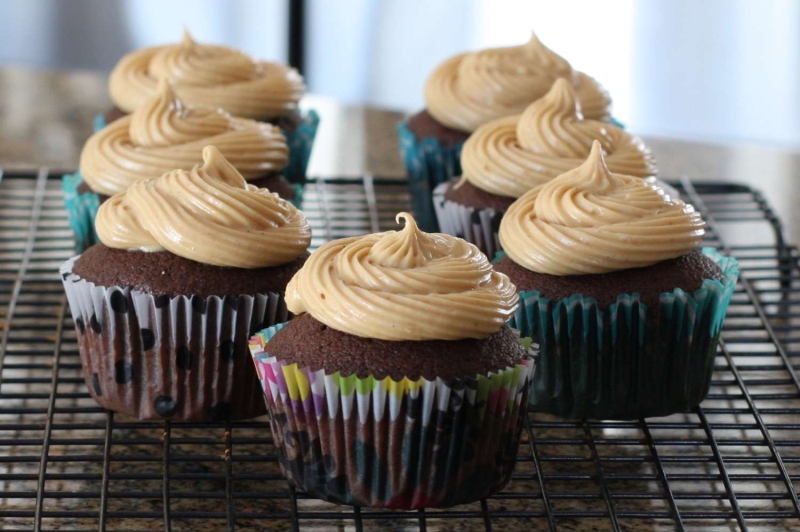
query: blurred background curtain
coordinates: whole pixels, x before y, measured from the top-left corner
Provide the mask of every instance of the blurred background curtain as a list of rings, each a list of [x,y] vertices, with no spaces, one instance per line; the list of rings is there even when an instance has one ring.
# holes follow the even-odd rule
[[[347,102],[416,111],[422,106],[422,86],[429,71],[445,57],[467,49],[523,43],[534,29],[543,42],[607,86],[615,101],[614,115],[636,133],[715,141],[753,141],[800,147],[800,1],[786,0],[306,0],[306,76],[310,91]],[[184,26],[200,41],[226,43],[263,58],[286,61],[288,0],[3,0],[0,4],[0,21],[4,22],[0,62],[67,68],[110,69],[123,53],[144,46],[178,40]]]

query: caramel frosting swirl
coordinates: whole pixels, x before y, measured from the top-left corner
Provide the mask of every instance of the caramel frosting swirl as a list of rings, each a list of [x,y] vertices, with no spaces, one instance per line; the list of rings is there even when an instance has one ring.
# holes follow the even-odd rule
[[[126,190],[133,182],[146,177],[156,177],[177,168],[188,170],[202,162],[202,148],[209,144],[217,146],[246,179],[253,179],[282,169],[288,163],[288,148],[285,138],[277,126],[246,119],[233,118],[224,111],[207,107],[191,107],[184,104],[167,81],[162,79],[158,93],[151,97],[131,115],[118,119],[89,138],[82,151],[80,161],[81,175],[93,191],[109,196]]]
[[[568,275],[597,274],[626,269],[643,267],[684,255],[699,245],[704,234],[705,223],[693,207],[666,195],[660,187],[636,177],[611,173],[604,162],[600,141],[595,141],[588,159],[580,166],[527,193],[512,204],[502,219],[499,236],[502,247],[514,262],[534,272],[561,276]]]
[[[202,152],[204,164],[188,170],[176,169],[159,177],[141,180],[133,184],[126,192],[115,195],[100,206],[95,223],[98,236],[105,245],[115,248],[146,251],[169,251],[184,258],[217,266],[248,268],[270,267],[288,263],[305,253],[310,243],[311,229],[303,214],[287,201],[266,189],[248,185],[242,176],[217,148],[208,145]]]
[[[575,90],[585,116],[596,120],[609,120],[611,100],[606,90],[592,77],[574,70],[566,60],[543,45],[534,34],[528,43],[519,46],[490,49],[454,56],[438,66],[429,77],[425,85],[424,96],[428,112],[439,122],[451,128],[469,132],[492,120],[521,113],[530,103],[545,95],[557,79],[566,78]]]
[[[235,116],[257,119],[273,118],[291,113],[297,109],[297,103],[306,90],[303,79],[296,70],[285,65],[255,60],[246,54],[224,46],[197,44],[186,31],[182,40],[177,44],[147,48],[125,55],[112,71],[109,82],[110,94],[113,101],[123,111],[132,112],[145,102],[157,89],[158,81],[163,78],[169,79],[174,85],[179,96],[189,105],[203,105],[222,108]]]
[[[516,309],[518,298],[515,287],[504,274],[494,272],[487,258],[473,245],[450,235],[425,233],[419,230],[413,217],[407,213],[399,213],[396,220],[405,219],[405,227],[400,231],[391,231],[329,242],[314,252],[302,268],[289,283],[286,293],[287,308],[296,315],[308,311],[314,318],[332,328],[352,335],[383,340],[451,340],[487,337],[500,329]]]
[[[546,95],[532,104],[522,114],[492,121],[478,128],[465,143],[461,156],[463,179],[484,190],[502,196],[517,197],[559,175],[580,165],[588,155],[594,140],[599,140],[606,155],[606,163],[613,172],[648,178],[656,173],[654,158],[641,139],[605,122],[583,119],[575,91],[568,81],[562,78],[556,81]]]

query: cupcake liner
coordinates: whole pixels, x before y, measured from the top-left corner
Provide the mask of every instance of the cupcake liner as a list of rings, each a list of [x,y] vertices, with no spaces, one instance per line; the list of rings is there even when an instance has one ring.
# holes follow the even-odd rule
[[[449,148],[442,145],[437,139],[432,137],[419,139],[408,129],[407,121],[403,121],[398,124],[399,144],[401,155],[408,174],[413,214],[420,228],[427,232],[435,232],[439,230],[432,200],[432,192],[439,184],[444,183],[461,174],[460,156],[463,142]]]
[[[661,294],[659,308],[649,310],[636,293],[618,295],[616,303],[603,310],[595,300],[578,294],[553,302],[543,297],[535,290],[520,292],[520,306],[508,324],[540,345],[539,366],[533,380],[530,401],[531,410],[554,414],[567,418],[630,419],[667,415],[692,409],[704,399],[709,390],[720,330],[738,278],[738,261],[729,257],[724,257],[711,248],[704,248],[703,253],[717,263],[724,273],[723,281],[706,279],[692,295],[678,288]]]
[[[306,174],[320,119],[318,114],[315,110],[311,109],[301,115],[302,120],[297,125],[294,131],[282,130],[287,142],[289,150],[289,160],[287,165],[281,173],[290,182],[302,185],[306,184],[307,178]]]
[[[266,410],[260,395],[257,375],[248,359],[248,338],[261,327],[287,321],[288,313],[282,296],[274,293],[220,297],[214,296],[156,296],[121,286],[98,286],[72,273],[77,256],[61,265],[60,271],[71,312],[75,323],[84,379],[93,398],[103,407],[141,419],[201,420],[246,419],[264,414]]]
[[[462,238],[475,245],[485,254],[489,257],[494,257],[497,252],[501,250],[498,233],[501,221],[505,211],[500,211],[490,208],[480,209],[464,205],[445,199],[445,194],[451,185],[450,183],[444,183],[437,186],[433,193],[433,203],[439,227],[441,232]]]
[[[73,174],[65,174],[61,181],[65,204],[70,226],[73,232],[75,241],[75,252],[80,253],[99,241],[95,231],[94,220],[99,207],[99,198],[97,194],[92,192],[81,193],[77,190],[82,181],[81,173],[77,172]]]
[[[73,232],[75,241],[75,253],[81,253],[93,245],[100,242],[95,229],[94,221],[100,205],[100,200],[98,194],[92,191],[78,192],[78,186],[84,181],[79,171],[72,174],[67,174],[62,177],[62,189],[70,226]],[[304,186],[299,183],[291,183],[295,196],[290,201],[296,208],[301,209],[304,192]]]
[[[516,459],[535,360],[530,356],[513,367],[479,376],[446,380],[361,378],[312,370],[278,360],[264,351],[269,341],[282,325],[263,330],[250,341],[251,351],[271,414],[271,424],[281,469],[289,482],[315,496],[331,502],[361,506],[412,509],[427,507],[446,507],[478,500],[503,488],[510,478]]]

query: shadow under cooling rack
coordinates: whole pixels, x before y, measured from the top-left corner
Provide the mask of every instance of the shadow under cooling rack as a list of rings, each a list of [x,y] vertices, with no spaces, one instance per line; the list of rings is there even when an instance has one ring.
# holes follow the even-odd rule
[[[380,511],[327,504],[290,489],[280,474],[268,421],[200,423],[141,422],[101,410],[88,395],[81,374],[73,324],[66,307],[57,268],[71,253],[71,239],[58,176],[43,170],[35,174],[6,173],[0,180],[0,503],[0,530],[285,530],[290,529],[473,530],[746,530],[779,531],[800,529],[797,486],[800,481],[800,386],[796,372],[800,358],[800,275],[797,250],[783,244],[779,222],[759,193],[743,186],[677,183],[678,190],[702,212],[709,224],[707,244],[719,247],[741,260],[742,275],[724,327],[710,396],[696,411],[662,418],[624,422],[570,421],[529,413],[514,479],[505,491],[485,501],[450,509],[412,512]],[[304,208],[314,228],[314,247],[330,239],[395,228],[394,214],[409,207],[404,181],[366,178],[316,181],[307,185]]]

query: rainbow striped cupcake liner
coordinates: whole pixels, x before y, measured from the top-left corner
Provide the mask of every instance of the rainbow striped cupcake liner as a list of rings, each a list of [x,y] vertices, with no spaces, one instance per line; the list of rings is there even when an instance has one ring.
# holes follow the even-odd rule
[[[534,366],[533,354],[516,365],[494,373],[448,380],[360,378],[354,375],[328,374],[280,361],[268,354],[268,342],[283,325],[278,325],[264,330],[251,339],[251,352],[270,412],[272,430],[281,470],[291,484],[321,499],[342,504],[400,509],[452,506],[477,500],[502,489],[509,481],[515,464]]]
[[[678,288],[661,294],[658,308],[647,308],[636,293],[618,295],[616,303],[601,309],[595,300],[578,294],[556,301],[550,301],[535,290],[520,292],[520,306],[508,324],[540,345],[537,371],[532,380],[530,406],[533,411],[549,413],[566,418],[631,419],[662,416],[690,410],[702,402],[709,390],[721,327],[738,278],[738,263],[734,258],[724,257],[710,247],[702,251],[722,269],[723,281],[706,279],[692,295]]]

